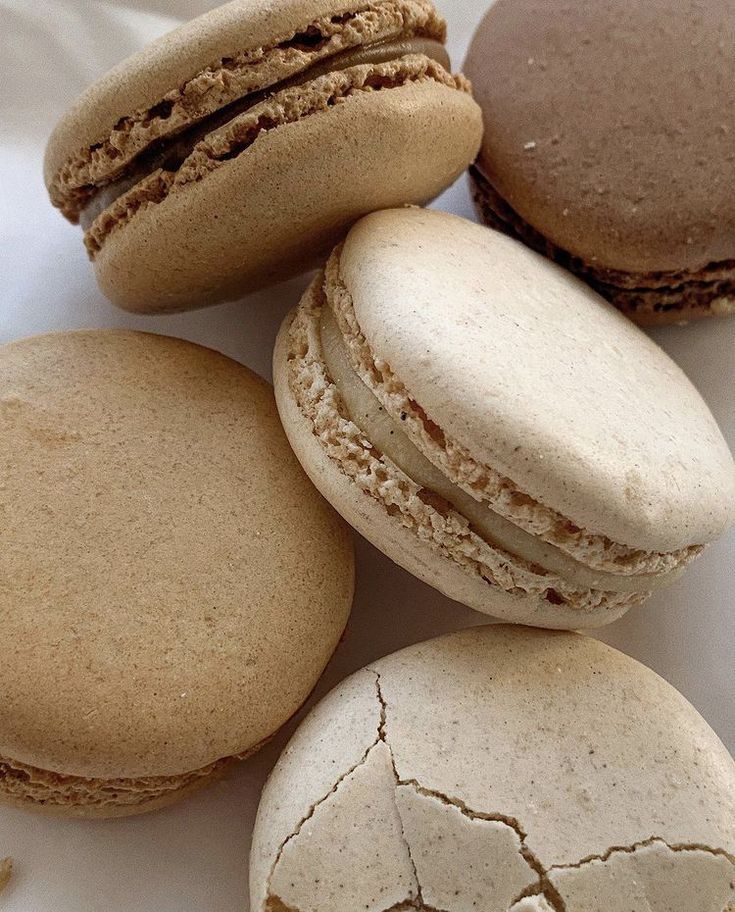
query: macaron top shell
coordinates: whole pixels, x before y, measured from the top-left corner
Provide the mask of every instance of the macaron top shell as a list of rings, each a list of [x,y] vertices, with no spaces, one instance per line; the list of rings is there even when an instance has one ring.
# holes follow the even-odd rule
[[[44,166],[46,182],[54,195],[70,181],[73,187],[79,170],[93,168],[97,177],[114,176],[135,155],[152,142],[176,132],[247,93],[271,86],[346,48],[401,35],[408,23],[425,29],[426,33],[443,40],[446,27],[427,0],[290,0],[274,4],[271,0],[234,0],[180,26],[113,68],[84,92],[57,125],[48,143]],[[245,70],[238,79],[238,68]]]
[[[141,333],[94,331],[35,337],[0,348],[0,627],[0,757],[67,775],[106,778],[176,775],[251,749],[273,732],[303,704],[342,634],[352,596],[352,554],[348,531],[311,486],[291,453],[280,426],[269,386],[246,368],[217,353],[186,342]]]
[[[715,539],[735,517],[735,464],[711,413],[684,374],[651,340],[577,279],[505,236],[447,214],[407,209],[372,214],[353,227],[339,255],[339,281],[373,361],[387,379],[383,388],[400,389],[427,418],[427,433],[439,440],[443,451],[455,451],[506,476],[520,491],[584,529],[636,549],[670,551]]]
[[[735,181],[735,156],[731,144],[735,126],[735,13],[729,0],[648,0],[642,4],[619,0],[588,0],[582,4],[562,0],[500,0],[492,6],[473,40],[465,66],[488,126],[477,165],[517,213],[553,243],[595,266],[634,272],[694,271],[735,258],[735,201],[729,189]]]
[[[404,649],[357,673],[332,692],[303,723],[280,759],[263,794],[254,835],[251,863],[251,909],[281,909],[283,905],[306,912],[409,905],[463,912],[473,908],[588,912],[592,909],[635,910],[665,908],[681,912],[719,912],[733,899],[735,864],[735,763],[707,724],[677,691],[646,667],[598,641],[575,634],[542,632],[520,627],[487,626],[467,630]],[[306,876],[309,863],[320,879]],[[655,905],[668,895],[671,905]],[[681,895],[670,897],[673,883]]]

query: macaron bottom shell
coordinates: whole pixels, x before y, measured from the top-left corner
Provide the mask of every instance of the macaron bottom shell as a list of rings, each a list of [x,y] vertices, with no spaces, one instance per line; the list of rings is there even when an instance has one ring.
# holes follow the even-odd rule
[[[89,819],[104,819],[131,816],[151,812],[166,807],[211,784],[224,776],[234,764],[256,752],[260,745],[242,756],[224,759],[201,770],[179,776],[106,780],[67,776],[33,768],[0,757],[0,802],[28,811],[61,817]]]

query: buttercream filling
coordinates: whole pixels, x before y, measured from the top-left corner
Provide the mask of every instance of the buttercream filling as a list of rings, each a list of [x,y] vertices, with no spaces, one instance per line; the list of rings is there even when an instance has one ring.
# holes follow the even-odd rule
[[[476,200],[486,221],[493,227],[521,241],[582,278],[605,298],[625,307],[661,311],[709,306],[714,300],[732,298],[735,294],[735,260],[709,263],[696,271],[654,271],[643,273],[631,272],[595,265],[554,244],[523,218],[497,190],[476,163],[470,170],[477,189]]]
[[[400,426],[400,422],[389,415],[376,397],[352,366],[348,350],[331,309],[323,305],[320,315],[320,337],[325,367],[343,402],[349,419],[358,427],[370,445],[393,463],[418,486],[462,515],[485,542],[582,588],[623,593],[636,593],[657,588],[676,579],[684,571],[682,567],[659,574],[644,573],[623,575],[591,569],[554,546],[524,530],[475,499],[448,479],[414,444]]]
[[[451,63],[444,45],[434,38],[414,36],[356,47],[340,53],[320,62],[299,75],[260,92],[250,94],[224,107],[177,136],[155,143],[133,161],[120,178],[99,188],[79,214],[79,222],[86,232],[100,214],[147,176],[158,170],[173,173],[177,171],[204,137],[276,93],[295,86],[302,85],[328,73],[337,72],[359,65],[387,63],[405,56],[419,54],[432,59],[448,70]]]

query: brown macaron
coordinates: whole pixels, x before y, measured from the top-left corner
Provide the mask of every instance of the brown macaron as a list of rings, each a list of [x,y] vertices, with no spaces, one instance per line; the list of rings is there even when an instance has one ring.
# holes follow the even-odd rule
[[[159,808],[202,786],[263,743],[304,703],[337,645],[349,614],[353,587],[353,559],[349,531],[309,483],[292,454],[279,423],[270,386],[245,367],[217,353],[183,341],[143,333],[90,331],[37,336],[0,348],[0,734],[0,800],[26,808],[82,817],[120,816]]]
[[[84,93],[56,126],[46,150],[45,179],[52,201],[73,222],[80,221],[101,289],[119,307],[144,312],[185,310],[233,298],[306,269],[328,251],[355,219],[373,210],[432,199],[458,177],[476,155],[482,133],[481,112],[471,96],[468,81],[449,72],[444,23],[428,0],[243,0],[235,0],[180,27],[116,67]]]
[[[735,180],[735,8],[729,0],[650,0],[642,4],[624,0],[499,0],[488,12],[473,40],[465,66],[486,119],[486,134],[472,174],[478,211],[489,224],[518,238],[578,274],[625,313],[641,324],[670,323],[735,312],[735,203],[731,189]]]

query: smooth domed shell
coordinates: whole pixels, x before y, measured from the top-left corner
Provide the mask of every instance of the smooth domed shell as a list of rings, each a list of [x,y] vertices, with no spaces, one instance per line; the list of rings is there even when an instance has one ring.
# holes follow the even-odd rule
[[[735,519],[735,464],[714,418],[694,386],[662,349],[575,277],[510,238],[455,216],[435,211],[407,209],[375,213],[361,220],[349,233],[339,257],[339,277],[374,360],[384,365],[445,437],[463,447],[475,462],[509,478],[525,495],[558,512],[579,527],[629,547],[665,552],[715,540]]]
[[[638,273],[693,270],[735,258],[735,205],[730,189],[735,179],[732,135],[735,130],[735,13],[729,0],[649,0],[636,4],[626,0],[500,0],[492,6],[473,39],[465,66],[485,118],[486,130],[478,165],[498,191],[523,219],[557,246],[582,258],[590,265]]]
[[[270,387],[248,369],[220,354],[183,341],[138,332],[91,331],[35,337],[0,348],[0,615],[3,633],[0,643],[0,756],[41,769],[87,777],[114,778],[175,775],[248,750],[269,736],[302,705],[339,641],[349,612],[353,581],[351,540],[347,529],[312,487],[293,456],[281,428]]]

